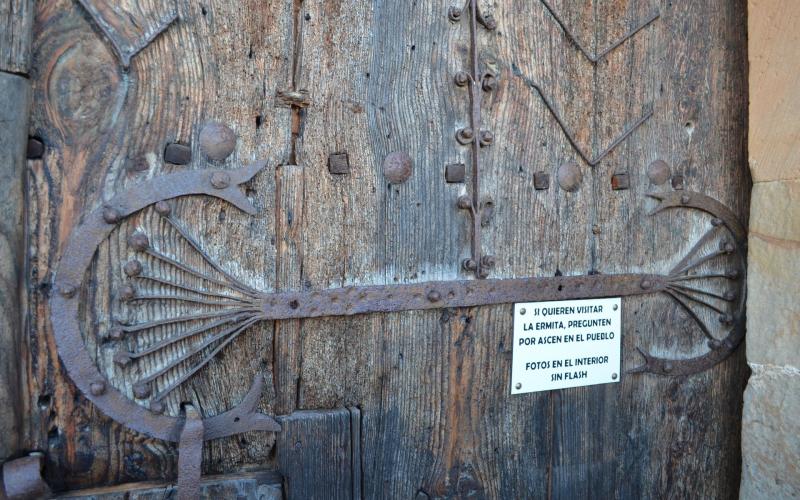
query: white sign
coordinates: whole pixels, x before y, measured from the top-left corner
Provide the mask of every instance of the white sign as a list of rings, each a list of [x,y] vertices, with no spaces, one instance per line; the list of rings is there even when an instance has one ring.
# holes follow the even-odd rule
[[[616,382],[620,380],[621,334],[621,298],[525,303],[514,304],[514,330],[511,393],[518,394]]]

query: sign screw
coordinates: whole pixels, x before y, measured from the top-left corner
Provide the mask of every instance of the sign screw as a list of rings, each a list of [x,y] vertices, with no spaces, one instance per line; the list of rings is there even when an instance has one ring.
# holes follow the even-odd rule
[[[614,311],[618,310],[619,306],[616,304],[614,304],[612,308]]]
[[[517,383],[515,386],[516,389],[519,390],[522,388],[522,384],[521,383]]]
[[[614,380],[617,380],[618,376],[618,374],[617,373],[613,373],[611,377],[613,381]]]
[[[527,311],[526,310],[525,308],[521,308],[519,311],[521,315],[525,315]]]

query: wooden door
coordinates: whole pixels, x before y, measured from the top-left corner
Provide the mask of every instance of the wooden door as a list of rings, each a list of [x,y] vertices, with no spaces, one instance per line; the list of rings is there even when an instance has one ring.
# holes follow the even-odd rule
[[[741,400],[747,373],[741,345],[744,240],[749,188],[746,164],[745,2],[722,0],[506,0],[502,1],[226,0],[58,0],[36,3],[31,134],[45,145],[44,154],[28,161],[27,372],[26,445],[46,454],[46,480],[57,491],[176,479],[179,435],[188,403],[207,421],[203,451],[203,475],[266,471],[287,497],[442,498],[734,498],[738,492]],[[513,302],[622,295],[622,370],[616,383],[511,396]],[[248,426],[252,413],[232,413],[244,399],[278,424]]]

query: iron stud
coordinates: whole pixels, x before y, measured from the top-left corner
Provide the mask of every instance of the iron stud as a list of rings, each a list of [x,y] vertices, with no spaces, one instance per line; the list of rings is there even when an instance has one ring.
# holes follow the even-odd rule
[[[90,390],[91,394],[95,396],[99,396],[105,393],[106,389],[106,383],[100,381],[90,383]]]
[[[126,301],[131,299],[135,297],[136,291],[133,286],[129,284],[125,284],[119,289],[118,296],[120,300]]]
[[[494,137],[492,132],[487,130],[485,130],[481,132],[480,140],[480,144],[482,147],[486,147],[492,145],[493,143]]]
[[[465,145],[472,143],[474,140],[474,133],[473,129],[469,127],[464,127],[466,128],[459,129],[456,135],[456,139],[460,144]]]
[[[680,200],[682,204],[686,205],[690,203],[691,199],[689,195],[685,194],[681,196]]]
[[[496,264],[496,260],[494,256],[490,255],[484,255],[481,259],[481,263],[482,267],[484,267],[488,269],[492,269],[494,268]]]
[[[133,392],[134,396],[138,399],[145,399],[149,397],[151,393],[151,387],[149,383],[137,383],[133,385]]]
[[[129,365],[132,361],[132,359],[129,352],[125,351],[119,351],[114,354],[113,359],[114,363],[121,367],[125,367]]]
[[[140,275],[143,270],[143,267],[140,261],[136,260],[132,260],[123,265],[123,270],[126,276],[130,277],[134,277]]]
[[[146,251],[149,247],[149,239],[145,234],[140,232],[136,232],[129,237],[128,242],[129,246],[136,251]]]
[[[236,143],[236,135],[230,128],[223,124],[216,122],[212,122],[205,125],[201,131],[199,137],[200,147],[209,159],[220,161],[225,160],[234,151]]]
[[[162,402],[153,400],[155,401],[151,401],[150,406],[150,411],[156,414],[162,414],[165,410],[164,404]]]
[[[155,211],[160,215],[165,217],[171,215],[171,207],[169,203],[163,200],[155,203]]]
[[[448,16],[451,22],[458,22],[461,20],[462,16],[462,12],[461,8],[453,6],[449,8],[448,12]]]
[[[104,208],[102,216],[104,221],[109,224],[113,224],[117,223],[120,219],[121,215],[118,210],[111,207]]]
[[[467,209],[471,208],[472,204],[471,197],[470,199],[469,195],[464,194],[464,195],[459,196],[457,200],[457,205],[459,209]]]
[[[434,290],[432,290],[428,292],[427,297],[428,300],[433,303],[438,302],[441,300],[441,295],[438,291]]]
[[[460,71],[455,74],[454,79],[455,84],[460,87],[466,86],[470,80],[470,76],[464,71]]]
[[[648,290],[652,288],[652,286],[653,286],[651,281],[647,279],[645,279],[641,281],[640,286],[643,290]]]
[[[469,258],[462,260],[462,266],[464,270],[469,271],[473,271],[477,270],[477,264],[475,260],[470,258]]]
[[[108,337],[113,340],[120,340],[124,337],[124,332],[123,328],[119,326],[114,326],[108,333]]]
[[[213,173],[210,180],[211,185],[216,189],[224,189],[229,187],[231,181],[230,176],[227,172],[222,172],[218,171]]]

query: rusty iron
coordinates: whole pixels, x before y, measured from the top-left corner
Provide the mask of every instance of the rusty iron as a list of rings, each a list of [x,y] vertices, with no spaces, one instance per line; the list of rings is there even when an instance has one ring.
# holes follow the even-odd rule
[[[178,500],[194,500],[200,498],[200,482],[202,471],[202,454],[204,438],[204,424],[200,414],[192,405],[188,404],[185,407],[185,422],[181,431],[178,450],[179,454],[178,461],[178,467],[177,496]]]
[[[487,278],[491,269],[483,266],[481,229],[484,221],[491,217],[484,217],[484,210],[481,205],[480,176],[480,149],[491,145],[494,141],[494,136],[491,131],[482,129],[481,113],[482,101],[482,93],[496,88],[496,77],[490,73],[481,73],[479,60],[478,35],[478,26],[481,25],[489,31],[496,29],[497,25],[493,17],[480,12],[477,0],[468,0],[466,9],[451,7],[449,11],[450,21],[458,22],[463,16],[463,11],[467,9],[470,19],[470,62],[469,69],[460,71],[456,75],[455,80],[456,86],[469,86],[470,110],[469,126],[459,129],[456,133],[456,139],[458,143],[471,148],[471,177],[469,185],[469,194],[459,198],[458,208],[468,210],[472,222],[471,229],[470,257],[462,262],[462,269],[472,273],[479,278]]]
[[[86,349],[80,328],[78,290],[99,246],[116,226],[109,225],[103,218],[104,207],[99,207],[85,216],[68,240],[54,277],[55,288],[61,292],[51,297],[51,316],[58,351],[65,368],[81,392],[108,416],[132,429],[160,439],[177,442],[184,421],[180,418],[162,415],[163,404],[154,400],[150,410],[129,399],[117,389],[108,384]],[[159,202],[186,195],[207,195],[222,199],[249,214],[255,214],[255,209],[239,187],[265,166],[260,162],[235,170],[225,171],[231,180],[230,186],[220,189],[212,187],[211,180],[218,170],[190,171],[165,175],[139,184],[111,199],[106,206],[118,210],[123,218]],[[259,374],[247,395],[239,406],[227,412],[204,419],[205,439],[214,439],[253,430],[279,431],[280,427],[274,419],[258,412],[256,406],[263,387],[263,379]],[[143,251],[152,251],[147,236],[137,232],[129,240],[132,246]],[[124,327],[112,329],[120,334],[124,334]],[[98,390],[100,382],[104,384],[104,390]]]
[[[345,152],[340,152],[338,153],[333,153],[329,155],[328,163],[329,173],[336,175],[342,175],[349,174],[350,172],[349,155]]]
[[[630,179],[628,173],[619,173],[612,175],[611,182],[612,190],[626,190],[630,188]]]
[[[576,191],[579,187],[583,179],[583,175],[581,170],[577,163],[573,161],[561,165],[558,169],[557,174],[558,185],[565,191],[570,192]]]
[[[534,174],[533,181],[535,190],[545,190],[549,189],[550,183],[550,174],[545,172],[535,172]]]
[[[237,139],[235,133],[227,126],[218,122],[211,122],[206,124],[200,132],[199,139],[200,149],[209,159],[217,161],[222,161],[229,157],[234,151]]]
[[[165,146],[164,153],[164,160],[169,163],[179,165],[185,165],[191,163],[192,157],[192,152],[190,147],[186,145],[177,143],[170,143]]]
[[[595,65],[601,60],[660,17],[660,12],[656,11],[631,29],[614,42],[610,44],[607,48],[594,55],[589,52],[576,38],[556,11],[547,0],[541,0],[543,5],[564,33],[566,37],[588,61]]]
[[[413,162],[410,156],[404,152],[392,152],[386,156],[383,165],[383,173],[387,180],[392,184],[400,184],[406,182],[411,176],[413,172]]]
[[[464,183],[466,176],[466,168],[465,164],[461,163],[451,164],[446,165],[445,170],[445,179],[447,183]]]
[[[664,160],[655,160],[647,167],[647,174],[650,181],[653,185],[662,185],[670,179],[670,167]]]
[[[7,498],[11,500],[33,500],[50,497],[50,489],[42,477],[44,457],[42,453],[35,452],[27,456],[9,461],[3,464],[2,471],[2,489],[0,493],[0,498]]]

